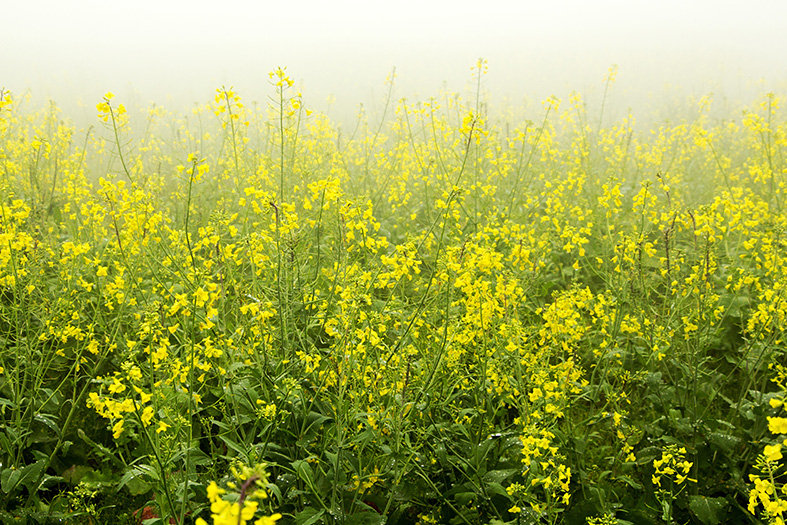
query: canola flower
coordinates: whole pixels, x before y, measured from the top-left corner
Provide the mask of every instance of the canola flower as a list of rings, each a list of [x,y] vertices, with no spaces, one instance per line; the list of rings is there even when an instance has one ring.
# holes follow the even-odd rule
[[[776,395],[769,400],[769,407],[777,412],[778,416],[768,416],[768,429],[774,439],[773,444],[765,445],[754,466],[757,472],[749,475],[749,480],[752,484],[749,494],[748,509],[752,514],[761,513],[769,524],[783,525],[787,517],[787,485],[784,456],[783,450],[787,452],[787,418],[782,417],[787,411],[785,404],[787,397],[787,370],[782,364],[777,364],[772,368],[776,374],[771,381],[776,384],[778,388]]]
[[[8,347],[0,353],[0,396],[9,436],[85,421],[81,443],[64,428],[42,456],[38,441],[14,437],[0,448],[9,503],[32,494],[26,481],[69,446],[87,446],[113,469],[150,486],[159,513],[183,524],[203,504],[201,523],[269,523],[337,508],[362,520],[395,514],[426,523],[532,519],[554,524],[591,503],[583,489],[597,484],[605,496],[590,523],[613,522],[619,496],[644,499],[641,508],[668,508],[667,519],[687,521],[696,497],[711,497],[719,486],[750,486],[748,512],[774,524],[784,519],[787,422],[782,361],[787,310],[787,267],[784,263],[785,126],[776,95],[768,95],[737,120],[712,121],[710,99],[697,100],[691,116],[643,129],[633,115],[591,122],[582,97],[551,98],[525,115],[496,114],[483,102],[443,93],[423,102],[389,100],[384,117],[360,111],[356,133],[348,134],[308,106],[284,68],[270,73],[272,96],[267,107],[248,103],[232,88],[218,88],[211,102],[182,117],[155,106],[140,117],[108,92],[97,105],[97,130],[75,131],[54,108],[26,114],[5,91],[0,92],[1,160],[4,196],[0,208],[0,329]],[[222,469],[239,456],[249,463],[270,459],[270,486],[258,471],[238,469],[229,482],[218,482]],[[482,85],[486,66],[482,60],[473,67],[477,87]],[[752,415],[763,411],[760,436],[751,429]],[[743,464],[741,448],[760,456],[754,465]],[[711,449],[724,471],[707,462],[704,447]],[[20,477],[32,456],[43,462]],[[652,443],[680,443],[663,447],[654,459]]]
[[[669,445],[663,450],[661,458],[653,460],[654,473],[652,476],[652,483],[660,488],[663,477],[677,485],[681,485],[687,481],[694,482],[697,481],[688,477],[694,463],[685,460],[686,448],[674,445]]]
[[[267,493],[264,488],[267,478],[263,466],[259,465],[253,469],[241,464],[239,467],[233,467],[233,475],[236,481],[230,482],[227,485],[239,501],[230,501],[224,498],[228,497],[228,490],[219,486],[215,481],[211,481],[207,488],[207,496],[210,503],[212,525],[245,525],[249,523],[256,525],[273,525],[283,516],[279,513],[255,518],[259,505],[259,501],[268,498]],[[207,521],[202,518],[196,518],[195,525],[208,525]]]

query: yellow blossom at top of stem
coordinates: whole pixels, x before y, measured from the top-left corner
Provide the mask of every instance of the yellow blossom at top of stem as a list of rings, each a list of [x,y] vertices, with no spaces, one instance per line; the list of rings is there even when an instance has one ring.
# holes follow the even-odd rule
[[[273,82],[276,87],[290,87],[295,83],[291,78],[287,76],[286,72],[286,68],[278,67],[269,73],[269,77]]]
[[[783,457],[781,450],[782,446],[781,444],[777,444],[773,445],[769,445],[764,447],[763,453],[767,461],[771,462],[775,462],[779,460]]]
[[[774,434],[787,434],[787,418],[781,417],[768,417],[767,420],[768,420],[769,430]]]

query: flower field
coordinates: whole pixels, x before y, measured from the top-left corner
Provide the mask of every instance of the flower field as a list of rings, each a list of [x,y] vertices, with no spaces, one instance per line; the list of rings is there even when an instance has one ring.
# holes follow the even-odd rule
[[[480,61],[473,72],[478,88],[469,98],[446,92],[422,101],[388,99],[378,116],[361,112],[350,130],[309,109],[285,69],[272,72],[264,105],[249,104],[229,87],[185,115],[154,106],[139,115],[110,93],[100,100],[92,127],[79,129],[53,104],[40,110],[5,89],[0,96],[0,522],[90,524],[518,524],[783,523],[787,516],[787,162],[787,125],[776,94],[768,94],[721,117],[709,96],[652,126],[590,110],[579,96],[547,100],[524,116],[488,110],[480,89],[485,65]]]

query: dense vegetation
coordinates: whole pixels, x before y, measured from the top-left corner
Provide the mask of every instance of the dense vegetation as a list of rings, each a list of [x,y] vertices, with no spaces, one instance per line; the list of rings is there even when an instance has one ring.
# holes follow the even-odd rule
[[[712,119],[710,97],[648,129],[638,128],[632,116],[611,123],[576,96],[562,103],[551,97],[534,120],[487,112],[483,97],[445,94],[420,103],[388,100],[380,116],[360,115],[350,134],[308,109],[284,69],[271,73],[271,104],[249,109],[231,89],[218,89],[214,101],[183,116],[153,106],[146,116],[133,116],[110,93],[99,103],[97,125],[79,131],[53,106],[38,111],[5,90],[0,98],[0,415],[0,520],[4,523],[293,523],[301,524],[782,523],[787,513],[785,328],[787,324],[787,216],[784,212],[787,130],[773,93],[742,111]],[[484,63],[473,73],[480,87]]]

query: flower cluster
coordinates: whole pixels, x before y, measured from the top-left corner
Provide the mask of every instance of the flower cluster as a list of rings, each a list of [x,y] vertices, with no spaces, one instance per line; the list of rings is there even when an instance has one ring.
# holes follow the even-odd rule
[[[283,516],[279,513],[257,517],[260,502],[269,498],[266,491],[267,477],[263,464],[253,468],[243,465],[232,466],[232,474],[233,480],[226,483],[226,488],[222,488],[215,481],[211,481],[207,488],[207,495],[210,503],[211,521],[212,525],[245,525],[249,523],[256,525],[273,525]],[[208,525],[207,521],[202,518],[196,518],[195,525]]]

